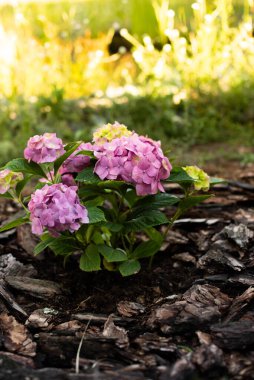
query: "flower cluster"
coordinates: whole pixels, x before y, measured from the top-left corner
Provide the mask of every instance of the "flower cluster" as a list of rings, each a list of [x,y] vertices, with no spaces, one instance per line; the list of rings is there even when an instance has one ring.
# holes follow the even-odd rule
[[[20,181],[24,178],[22,173],[16,172],[14,172],[8,169],[3,169],[5,170],[0,171],[0,194],[4,194],[5,193],[9,190],[15,187],[19,181]]]
[[[82,223],[89,223],[88,214],[86,208],[80,204],[80,201],[77,195],[77,187],[73,186],[69,187],[60,183],[58,184],[46,185],[41,189],[36,190],[32,195],[28,207],[30,214],[30,219],[32,223],[32,232],[37,235],[41,235],[43,233],[43,229],[45,228],[54,235],[58,232],[69,230],[71,232],[77,231]]]
[[[57,138],[55,133],[45,133],[42,135],[36,135],[29,139],[26,149],[24,151],[24,156],[28,161],[32,161],[38,163],[46,163],[53,162],[59,157],[65,153],[65,152],[62,140],[59,138]]]
[[[199,191],[200,190],[204,191],[208,191],[210,187],[210,179],[206,172],[203,171],[203,170],[196,166],[187,166],[183,168],[190,177],[195,181],[193,185],[195,189],[195,190]]]
[[[93,152],[98,160],[95,166],[94,171],[102,180],[106,179],[113,180],[122,180],[135,185],[137,195],[155,194],[159,191],[164,192],[164,189],[161,183],[161,180],[168,178],[172,167],[167,157],[164,156],[160,146],[160,142],[156,142],[144,136],[140,136],[133,132],[130,136],[124,136],[114,139],[110,142],[104,144],[102,149]]]
[[[132,132],[128,130],[126,126],[117,122],[113,124],[107,123],[109,124],[104,125],[96,130],[93,135],[93,141],[98,145],[103,145],[104,143],[109,142],[117,138],[120,138],[124,136],[129,136],[133,133]]]

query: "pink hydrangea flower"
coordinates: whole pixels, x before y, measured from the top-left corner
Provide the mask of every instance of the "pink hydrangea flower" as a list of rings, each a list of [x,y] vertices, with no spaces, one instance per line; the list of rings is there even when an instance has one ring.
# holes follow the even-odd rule
[[[95,155],[98,159],[94,172],[102,179],[122,180],[134,184],[136,189],[137,195],[155,194],[159,191],[163,192],[165,191],[161,183],[161,180],[168,178],[172,167],[167,157],[165,157],[161,149],[160,142],[156,142],[149,138],[135,134],[130,135],[132,136],[117,138],[107,143],[101,148],[95,152]]]
[[[89,223],[87,209],[81,204],[77,194],[77,187],[73,186],[69,187],[63,184],[59,183],[60,184],[46,185],[41,189],[36,190],[32,195],[28,207],[30,213],[30,219],[32,223],[32,232],[37,235],[41,235],[43,233],[43,229],[46,228],[52,235],[56,236],[56,234],[62,231],[68,231],[73,232],[79,229],[81,224],[85,223]]]
[[[33,161],[37,163],[46,163],[53,162],[59,157],[65,153],[65,152],[62,140],[59,138],[57,138],[55,133],[45,133],[42,135],[36,135],[29,139],[26,149],[24,151],[24,157],[29,161]]]
[[[82,143],[64,162],[59,170],[60,175],[61,174],[70,173],[76,173],[80,172],[90,164],[90,157],[85,155],[76,155],[79,151],[86,150],[93,151],[94,149],[93,145],[90,143]]]

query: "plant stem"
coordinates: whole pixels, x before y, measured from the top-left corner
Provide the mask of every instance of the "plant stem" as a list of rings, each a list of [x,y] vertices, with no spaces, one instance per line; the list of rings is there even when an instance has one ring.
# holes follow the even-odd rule
[[[181,216],[182,212],[180,208],[178,208],[176,212],[172,218],[171,219],[164,233],[163,234],[163,242],[166,237],[168,232],[173,226],[174,222]]]
[[[29,211],[25,205],[23,203],[20,197],[19,198],[14,190],[9,190],[9,192],[13,198],[14,201],[22,206],[22,208],[27,212],[25,213],[29,213]]]

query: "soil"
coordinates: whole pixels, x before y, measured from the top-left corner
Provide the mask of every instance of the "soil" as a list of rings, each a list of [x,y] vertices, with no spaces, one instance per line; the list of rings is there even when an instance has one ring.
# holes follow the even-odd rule
[[[35,257],[32,250],[37,240],[31,235],[29,226],[23,226],[0,235],[0,361],[1,365],[0,379],[140,379],[178,380],[185,379],[254,379],[254,196],[254,165],[240,167],[238,163],[231,163],[226,167],[209,166],[208,173],[222,175],[226,172],[235,179],[214,188],[214,197],[194,209],[177,222],[168,235],[162,250],[154,259],[152,269],[148,270],[148,262],[143,260],[141,273],[124,279],[117,273],[112,272],[84,273],[79,270],[75,256],[63,267],[63,260],[48,251]],[[0,218],[2,222],[17,212],[16,205],[2,200],[0,204]],[[171,187],[168,191],[177,192],[177,187]]]

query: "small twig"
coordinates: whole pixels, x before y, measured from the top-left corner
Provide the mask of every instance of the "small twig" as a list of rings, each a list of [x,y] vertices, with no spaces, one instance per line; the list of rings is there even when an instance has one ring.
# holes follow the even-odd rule
[[[80,354],[82,346],[84,339],[86,333],[90,323],[92,319],[91,317],[87,324],[85,330],[82,335],[78,348],[76,357],[75,366],[75,373],[78,374],[79,374],[79,368],[80,358]]]

